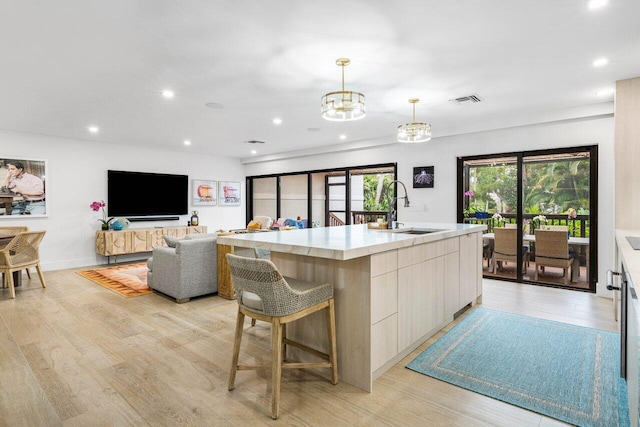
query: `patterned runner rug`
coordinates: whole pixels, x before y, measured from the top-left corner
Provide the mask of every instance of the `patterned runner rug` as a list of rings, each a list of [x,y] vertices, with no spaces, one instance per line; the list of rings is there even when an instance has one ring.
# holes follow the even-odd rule
[[[615,333],[481,308],[477,308],[447,333],[407,365],[409,369],[565,422],[581,426],[629,426],[629,420],[626,383],[620,378],[619,357],[619,335]]]
[[[146,262],[133,264],[80,271],[76,272],[86,278],[117,293],[126,297],[131,297],[149,294],[154,292],[147,285],[147,269]]]

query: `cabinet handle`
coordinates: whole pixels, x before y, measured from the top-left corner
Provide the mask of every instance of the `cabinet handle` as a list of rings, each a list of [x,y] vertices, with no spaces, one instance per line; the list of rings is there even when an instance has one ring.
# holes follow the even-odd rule
[[[606,288],[609,290],[621,290],[621,288],[616,286],[614,286],[614,281],[613,276],[619,276],[622,274],[619,272],[614,271],[610,270],[607,270],[607,284]]]

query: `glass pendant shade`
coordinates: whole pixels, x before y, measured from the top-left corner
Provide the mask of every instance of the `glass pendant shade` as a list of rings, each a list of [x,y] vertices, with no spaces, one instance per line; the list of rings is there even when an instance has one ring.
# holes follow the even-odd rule
[[[408,101],[413,104],[413,122],[398,126],[397,137],[397,141],[403,143],[417,143],[429,141],[431,138],[431,125],[426,123],[415,121],[415,104],[419,102],[419,98],[413,98]]]
[[[339,58],[336,62],[342,69],[342,90],[328,93],[321,98],[321,115],[324,119],[332,121],[351,121],[360,119],[366,116],[365,101],[365,97],[362,93],[344,90],[344,67],[350,64],[349,58]]]

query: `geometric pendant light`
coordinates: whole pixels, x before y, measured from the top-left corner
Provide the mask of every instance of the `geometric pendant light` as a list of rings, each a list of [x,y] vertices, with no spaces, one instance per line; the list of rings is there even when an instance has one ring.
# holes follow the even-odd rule
[[[332,121],[350,121],[362,119],[366,114],[365,107],[365,97],[362,93],[349,91],[345,91],[344,86],[344,67],[350,64],[350,59],[346,58],[338,58],[336,64],[342,68],[342,90],[325,94],[321,99],[321,114],[324,119]]]
[[[418,97],[409,99],[409,103],[413,104],[413,122],[398,126],[397,137],[398,142],[407,143],[417,143],[429,141],[431,138],[431,125],[426,123],[416,122],[415,115],[415,106],[419,101]]]

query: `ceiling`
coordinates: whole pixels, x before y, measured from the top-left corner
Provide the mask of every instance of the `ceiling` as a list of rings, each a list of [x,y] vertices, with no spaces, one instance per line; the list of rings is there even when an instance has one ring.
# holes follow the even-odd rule
[[[326,0],[319,2],[292,0],[179,0],[38,0],[22,1],[0,0],[0,129],[86,140],[239,157],[248,162],[300,152],[332,151],[351,146],[393,144],[397,125],[411,121],[412,109],[407,99],[417,97],[416,120],[432,123],[434,137],[551,119],[556,112],[601,105],[610,112],[613,93],[598,97],[597,91],[614,88],[616,80],[640,76],[640,0],[611,0],[603,9],[589,10],[587,0],[461,0],[451,1],[419,0]],[[345,71],[345,89],[365,93],[368,116],[356,122],[328,122],[320,117],[320,96],[341,89],[341,71],[334,61],[342,56],[352,59]],[[483,102],[458,106],[448,100],[477,93]],[[593,67],[593,61],[603,56],[609,59],[607,66]],[[176,93],[171,100],[161,96],[166,88]],[[100,127],[97,134],[87,132],[91,124]],[[266,144],[246,144],[248,140],[260,140]],[[282,118],[282,125],[272,124],[275,117]],[[207,102],[222,108],[208,108]]]

